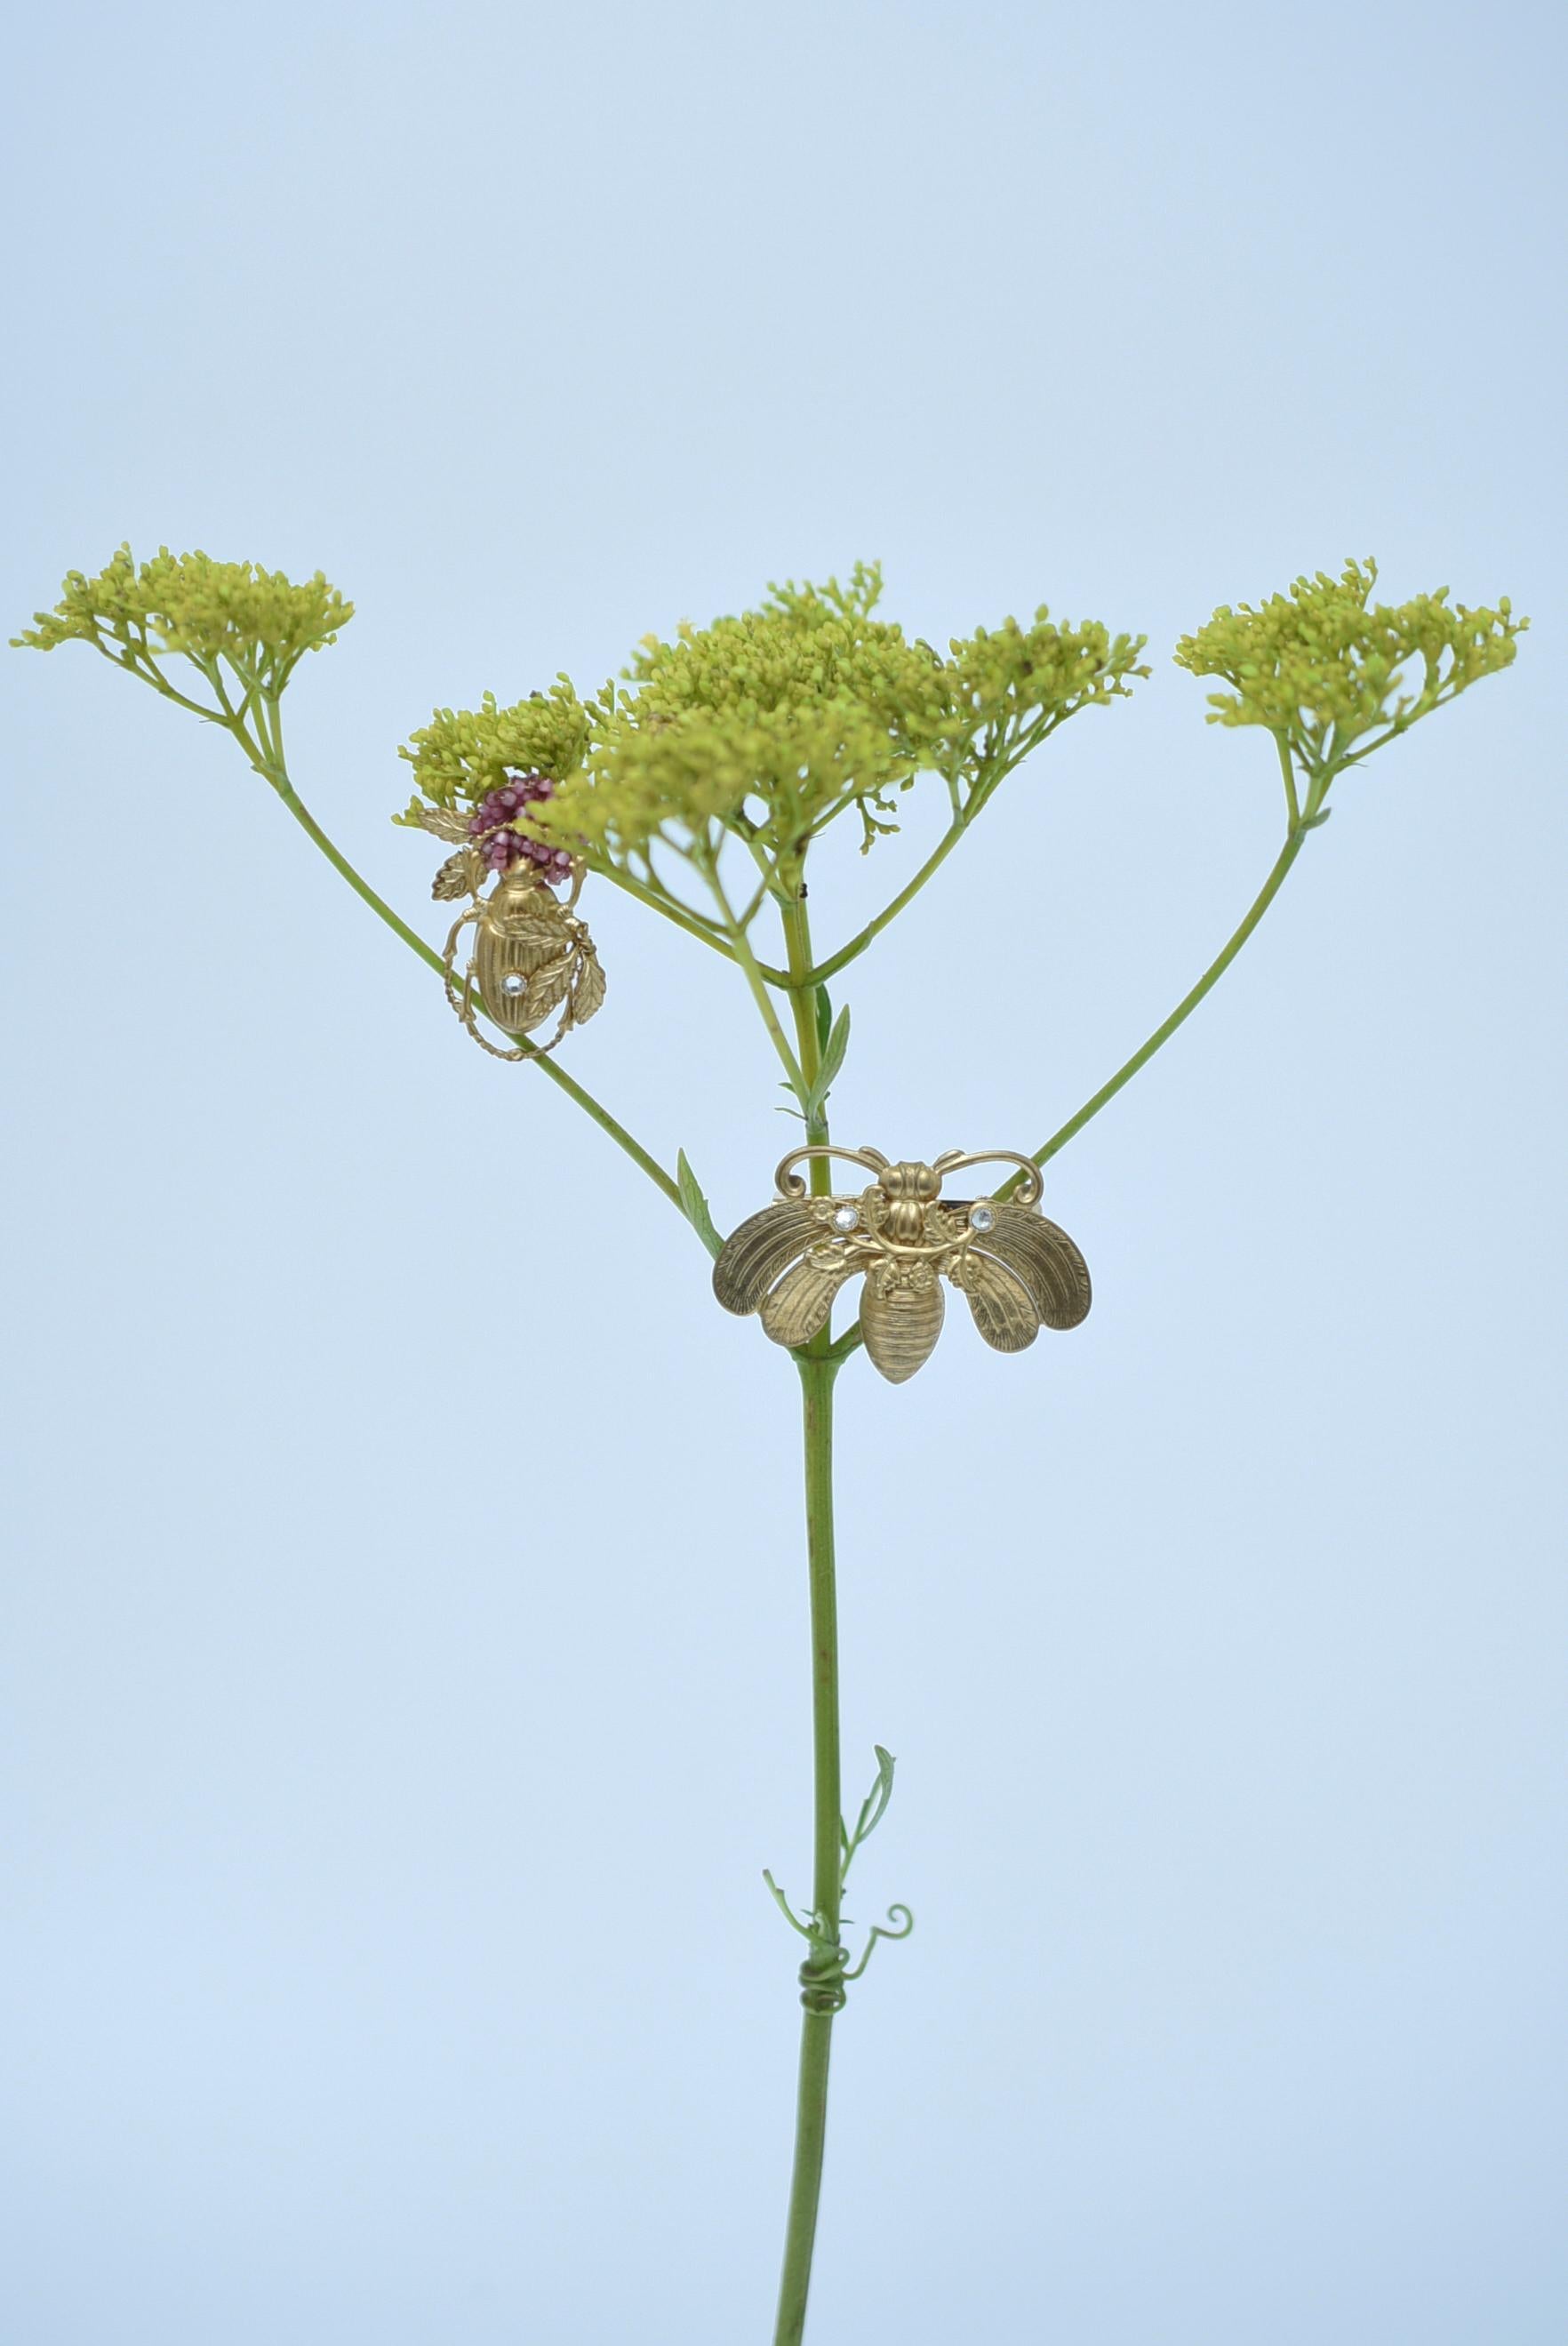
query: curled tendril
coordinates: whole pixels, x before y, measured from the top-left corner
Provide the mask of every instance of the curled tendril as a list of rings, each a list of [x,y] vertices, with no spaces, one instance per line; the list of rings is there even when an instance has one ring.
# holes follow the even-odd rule
[[[804,1919],[796,1915],[784,1892],[774,1880],[769,1870],[763,1869],[763,1879],[770,1894],[789,1925],[802,1936],[812,1942],[818,1938],[815,1914],[809,1915]]]
[[[801,1991],[800,2001],[807,2013],[830,2018],[844,2008],[848,2001],[844,1982],[850,1975],[843,1970],[848,1959],[847,1950],[824,1941],[813,1943],[813,1955],[801,1964],[799,1975]]]
[[[859,1962],[850,1968],[850,1951],[823,1930],[820,1917],[813,1911],[803,1917],[796,1914],[782,1890],[765,1868],[763,1877],[768,1889],[791,1928],[807,1940],[809,1951],[799,1972],[802,2004],[809,2014],[830,2017],[846,2007],[848,1984],[863,1975],[879,1939],[901,1940],[909,1936],[914,1925],[910,1908],[899,1902],[889,1907],[887,1923],[871,1926],[870,1936]]]
[[[883,1939],[895,1941],[908,1938],[913,1927],[913,1916],[908,1907],[901,1903],[894,1903],[888,1909],[888,1924],[871,1926],[866,1947],[858,1964],[851,1969],[844,1971],[842,1976],[845,1983],[858,1979],[864,1974],[878,1941]]]

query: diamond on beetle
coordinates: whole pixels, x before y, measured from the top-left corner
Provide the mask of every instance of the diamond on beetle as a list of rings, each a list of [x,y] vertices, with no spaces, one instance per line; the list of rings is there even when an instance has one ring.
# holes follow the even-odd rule
[[[859,1209],[854,1205],[845,1204],[837,1209],[832,1217],[834,1227],[841,1232],[850,1232],[858,1227],[860,1219]]]
[[[510,997],[516,997],[525,992],[527,984],[526,976],[514,971],[505,974],[501,980],[501,992]]]
[[[979,1233],[989,1232],[995,1225],[995,1211],[989,1203],[980,1202],[972,1207],[969,1216],[970,1226]]]

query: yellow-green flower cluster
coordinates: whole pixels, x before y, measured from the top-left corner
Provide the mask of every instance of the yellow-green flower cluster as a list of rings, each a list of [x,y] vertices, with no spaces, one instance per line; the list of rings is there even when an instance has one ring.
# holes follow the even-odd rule
[[[815,707],[806,704],[762,709],[694,708],[674,718],[638,709],[616,720],[579,770],[547,803],[533,807],[523,828],[616,863],[635,861],[657,839],[687,856],[715,852],[722,828],[747,825],[777,866],[795,869],[814,829],[847,805],[867,801],[881,804],[880,792],[911,777],[911,760],[891,741],[887,727],[850,702],[829,698]]]
[[[1209,695],[1209,723],[1266,726],[1312,770],[1338,765],[1359,740],[1384,727],[1381,740],[1391,738],[1481,678],[1510,666],[1527,619],[1513,620],[1506,597],[1494,609],[1450,605],[1446,587],[1396,607],[1368,603],[1378,572],[1371,559],[1349,564],[1337,582],[1321,571],[1254,608],[1222,607],[1204,627],[1178,643],[1175,660],[1196,675],[1223,678],[1234,689]],[[1417,661],[1421,674],[1412,691],[1400,690]]]
[[[870,617],[881,587],[880,566],[857,565],[851,587],[771,586],[769,602],[759,610],[718,618],[702,630],[682,622],[673,643],[645,637],[626,674],[639,685],[636,706],[640,717],[681,718],[701,710],[748,721],[839,706],[850,725],[870,719],[907,749],[921,748],[939,729],[951,704],[941,663],[928,645],[908,643],[900,626]]]
[[[611,707],[611,688],[607,684],[599,701],[584,706],[567,677],[561,675],[547,693],[536,693],[515,706],[501,709],[493,694],[485,693],[479,711],[436,709],[429,725],[416,731],[400,754],[413,765],[419,791],[400,822],[415,823],[421,798],[446,810],[472,809],[503,784],[511,772],[541,773],[558,782],[582,766],[596,727]]]
[[[951,643],[949,658],[872,614],[881,586],[880,566],[857,564],[849,586],[773,586],[763,607],[698,627],[683,621],[672,640],[645,637],[623,675],[631,687],[581,704],[563,678],[551,698],[503,709],[489,697],[479,712],[440,710],[406,750],[421,790],[441,806],[474,806],[510,772],[543,771],[562,785],[547,806],[534,806],[517,827],[618,862],[641,857],[657,839],[687,854],[709,851],[721,826],[740,829],[780,868],[792,869],[812,834],[850,806],[859,809],[869,844],[890,808],[885,793],[930,768],[946,772],[956,800],[1008,762],[1008,753],[1076,709],[1125,691],[1142,642],[1095,626],[1055,627],[1043,606],[1029,630],[1009,618],[1000,629]]]
[[[950,642],[951,660],[946,666],[955,708],[968,719],[1015,734],[1033,717],[1070,714],[1081,708],[1127,695],[1129,678],[1148,676],[1148,668],[1135,664],[1146,638],[1119,635],[1114,638],[1100,622],[1060,626],[1050,620],[1048,606],[1041,605],[1028,630],[1010,616],[997,630],[978,629],[971,638]]]
[[[66,575],[62,599],[53,613],[36,613],[36,626],[13,641],[46,651],[69,640],[86,640],[114,658],[154,659],[164,654],[185,655],[205,669],[222,658],[240,673],[279,690],[303,654],[331,642],[354,610],[320,573],[300,585],[249,563],[219,563],[199,551],[176,556],[161,547],[156,558],[137,566],[128,546],[122,546],[103,571],[90,578],[76,571]]]

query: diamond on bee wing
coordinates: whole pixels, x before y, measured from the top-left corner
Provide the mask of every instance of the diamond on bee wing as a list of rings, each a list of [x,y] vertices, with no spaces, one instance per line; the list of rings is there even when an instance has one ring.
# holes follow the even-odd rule
[[[983,1234],[993,1229],[995,1224],[995,1214],[992,1205],[980,1201],[970,1209],[969,1221],[972,1228],[976,1231]]]
[[[840,1231],[846,1233],[855,1230],[860,1221],[859,1209],[850,1203],[837,1208],[832,1216],[833,1226]]]
[[[501,992],[510,997],[516,997],[525,992],[527,984],[526,976],[515,972],[505,974],[501,982]]]

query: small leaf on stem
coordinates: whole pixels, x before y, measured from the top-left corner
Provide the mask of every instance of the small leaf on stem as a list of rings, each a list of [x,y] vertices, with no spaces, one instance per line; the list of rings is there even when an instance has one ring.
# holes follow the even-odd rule
[[[840,1070],[847,1051],[850,1026],[850,1013],[847,1006],[837,1015],[823,1049],[820,1070],[808,1094],[806,1104],[808,1121],[820,1115],[832,1084]]]
[[[721,1252],[724,1241],[715,1228],[708,1202],[683,1149],[678,1153],[677,1168],[677,1185],[682,1209],[711,1255],[716,1258]]]

